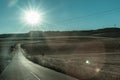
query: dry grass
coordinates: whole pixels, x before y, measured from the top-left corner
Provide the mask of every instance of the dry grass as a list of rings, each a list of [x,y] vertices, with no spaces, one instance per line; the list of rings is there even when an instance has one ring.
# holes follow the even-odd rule
[[[25,49],[28,54],[29,52],[29,54],[28,58],[32,61],[43,66],[47,67],[60,72],[73,76],[81,80],[81,79],[84,80],[119,80],[120,78],[120,45],[120,40],[118,39],[108,39],[104,38],[106,39],[100,39],[84,40],[86,41],[82,40],[82,41],[78,39],[77,40],[71,39],[73,40],[58,40],[54,41],[50,40],[46,40],[46,44],[37,43],[33,44],[28,44],[23,46]],[[90,62],[91,63],[86,62],[88,59]],[[42,56],[42,53],[44,53],[44,56]]]

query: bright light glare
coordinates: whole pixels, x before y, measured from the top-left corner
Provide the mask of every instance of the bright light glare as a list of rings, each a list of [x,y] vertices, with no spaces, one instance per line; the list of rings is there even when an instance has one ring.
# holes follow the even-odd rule
[[[42,15],[37,11],[33,10],[28,10],[30,11],[25,11],[24,18],[27,24],[34,26],[35,26],[41,23],[42,19]]]
[[[85,63],[87,64],[91,64],[92,63],[88,60],[87,59]]]

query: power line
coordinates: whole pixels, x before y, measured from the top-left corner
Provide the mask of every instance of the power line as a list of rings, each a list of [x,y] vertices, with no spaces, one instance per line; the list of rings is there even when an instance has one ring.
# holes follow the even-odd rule
[[[59,23],[55,24],[47,23],[43,23],[46,25],[43,25],[48,27],[49,26],[53,27],[52,26],[56,27],[55,26],[59,27],[64,26],[68,26],[68,24],[70,25],[69,26],[74,24],[75,25],[77,24],[75,23],[70,22],[72,23],[70,23],[65,22],[68,21],[74,21],[78,19],[81,19],[93,16],[97,15],[101,15],[102,13],[102,15],[108,13],[106,14],[111,14],[107,12],[112,12],[118,10],[120,10],[120,8],[114,8],[116,9],[107,10],[99,12],[98,12],[84,16],[76,17],[71,18],[60,21],[58,21],[63,23],[61,24]]]
[[[109,12],[114,12],[112,11],[120,10],[120,8],[117,8],[113,9],[107,10],[99,12],[98,12],[91,14],[90,14],[83,16],[75,17],[67,19],[60,21],[58,22],[66,23],[66,21],[71,21],[69,20],[73,21],[77,19],[87,18],[88,17],[98,15],[105,14]]]

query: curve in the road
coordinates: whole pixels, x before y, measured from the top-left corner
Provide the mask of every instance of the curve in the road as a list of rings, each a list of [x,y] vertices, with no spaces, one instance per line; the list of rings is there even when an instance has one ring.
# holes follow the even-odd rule
[[[20,47],[20,44],[18,44],[15,51],[14,52],[15,54],[11,62],[6,68],[3,72],[0,77],[0,80],[77,80],[77,79],[61,73],[57,72],[41,66],[34,63],[25,58],[23,54],[24,50]]]

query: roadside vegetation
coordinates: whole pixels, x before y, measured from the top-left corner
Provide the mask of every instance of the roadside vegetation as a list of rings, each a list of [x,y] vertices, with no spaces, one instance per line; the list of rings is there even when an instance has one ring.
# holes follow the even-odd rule
[[[40,43],[36,43],[26,44],[22,46],[25,50],[27,54],[27,58],[32,61],[38,64],[62,73],[70,75],[79,79],[86,80],[102,80],[100,79],[107,80],[112,80],[119,79],[120,69],[119,65],[120,59],[119,60],[120,54],[120,40],[115,38],[108,38],[88,37],[88,39],[85,37],[77,37],[75,38],[71,38],[53,39],[51,40],[47,39],[45,44]]]
[[[62,31],[64,32],[56,31],[49,31],[45,32],[37,31],[32,31],[28,33],[22,34],[4,34],[0,35],[0,72],[2,72],[5,68],[11,61],[14,55],[12,52],[16,43],[20,43],[23,45],[21,46],[27,54],[25,54],[26,57],[33,62],[46,67],[54,70],[77,78],[81,80],[107,80],[119,80],[120,78],[120,34],[120,29],[118,28],[106,28],[104,29],[93,30],[83,31]]]
[[[0,44],[0,72],[1,74],[10,62],[11,62],[12,58],[13,55],[11,54],[13,50],[11,49],[11,45],[9,44],[10,45],[6,44],[3,40]]]

